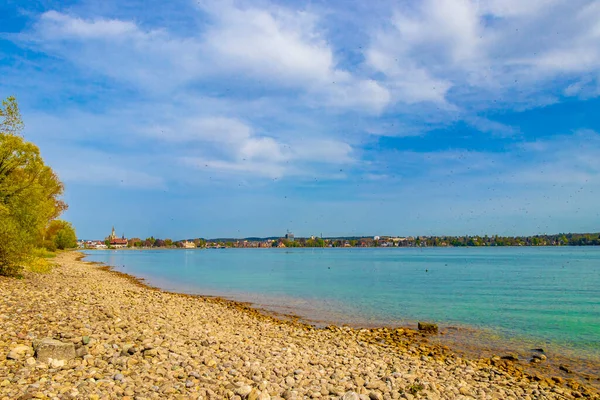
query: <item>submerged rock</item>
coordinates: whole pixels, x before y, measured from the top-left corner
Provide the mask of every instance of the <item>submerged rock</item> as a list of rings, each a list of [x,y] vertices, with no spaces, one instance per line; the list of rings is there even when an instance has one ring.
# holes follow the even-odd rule
[[[427,333],[437,334],[438,332],[438,328],[437,324],[424,322],[418,322],[418,330],[422,332]]]
[[[510,353],[501,357],[501,359],[511,361],[519,361],[519,358],[517,354],[515,353]]]

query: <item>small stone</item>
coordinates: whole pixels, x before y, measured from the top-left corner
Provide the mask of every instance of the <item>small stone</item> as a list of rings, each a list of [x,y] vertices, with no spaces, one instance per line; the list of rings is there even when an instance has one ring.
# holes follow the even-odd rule
[[[372,400],[383,400],[383,397],[381,393],[372,391],[372,392],[369,393],[369,399]]]
[[[542,361],[546,361],[547,359],[546,355],[542,354],[535,354],[531,357],[534,359],[536,359]]]
[[[570,367],[566,365],[565,366],[564,364],[559,366],[559,369],[567,373],[571,373],[572,371]]]
[[[113,379],[117,381],[122,381],[124,379],[124,375],[120,373],[118,373],[114,375]]]
[[[82,342],[84,345],[88,345],[90,342],[90,337],[88,336],[83,336],[82,338]]]
[[[22,359],[28,356],[33,354],[33,350],[30,346],[22,345],[17,345],[17,346],[10,350],[10,351],[7,356],[7,359],[18,360]]]
[[[10,381],[6,379],[5,379],[1,382],[0,383],[0,387],[5,387],[10,385]]]
[[[359,395],[355,392],[351,391],[349,391],[344,394],[344,395],[340,397],[340,400],[360,400],[360,399]]]
[[[186,387],[189,388],[193,387],[194,386],[194,382],[189,380],[187,381],[186,382]]]
[[[459,388],[459,393],[465,396],[471,396],[471,394],[469,390],[466,386],[463,386]]]
[[[148,349],[143,352],[144,357],[145,356],[150,357],[156,357],[158,355],[158,351],[155,349]]]
[[[215,360],[214,359],[210,359],[205,361],[205,365],[208,367],[215,367],[217,364]]]
[[[86,346],[80,346],[75,349],[76,358],[77,357],[82,358],[86,355],[88,354],[88,350]]]
[[[248,394],[247,399],[248,400],[258,400],[259,396],[261,392],[256,388],[252,388],[251,392]]]
[[[261,391],[263,392],[260,392],[257,398],[257,400],[271,400],[271,398],[270,394],[266,391]]]
[[[59,368],[64,367],[66,363],[65,364],[65,360],[52,359],[48,359],[49,363],[51,367],[56,369]]]
[[[31,366],[36,364],[36,361],[34,357],[30,357],[26,359],[26,364]]]
[[[238,395],[243,398],[247,397],[250,393],[251,393],[252,389],[249,385],[243,385],[235,389],[234,393]]]

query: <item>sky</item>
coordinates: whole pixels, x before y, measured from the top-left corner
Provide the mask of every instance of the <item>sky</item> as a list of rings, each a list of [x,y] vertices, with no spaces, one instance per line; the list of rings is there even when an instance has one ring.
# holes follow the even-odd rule
[[[276,236],[289,230],[298,235],[526,235],[547,233],[600,232],[600,2],[591,0],[499,0],[345,1],[125,0],[5,0],[0,3],[0,97],[17,96],[25,124],[24,137],[36,143],[65,184],[65,199],[70,207],[63,217],[73,223],[80,238],[105,238],[113,227],[125,236],[170,238]]]

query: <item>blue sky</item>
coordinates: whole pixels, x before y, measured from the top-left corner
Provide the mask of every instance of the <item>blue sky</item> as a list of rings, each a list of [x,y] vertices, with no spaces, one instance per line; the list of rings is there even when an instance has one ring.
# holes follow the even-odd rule
[[[126,236],[195,237],[279,235],[289,229],[298,235],[533,234],[600,230],[600,2],[580,0],[543,0],[306,1],[126,1],[7,0],[0,4],[0,96],[16,95],[26,123],[25,137],[35,142],[64,181],[69,209],[64,217],[73,222],[81,238],[103,238],[113,225]]]

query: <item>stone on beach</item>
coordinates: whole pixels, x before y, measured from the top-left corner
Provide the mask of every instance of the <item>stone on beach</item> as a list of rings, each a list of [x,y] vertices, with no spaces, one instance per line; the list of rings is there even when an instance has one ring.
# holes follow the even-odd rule
[[[18,360],[26,358],[34,354],[34,351],[31,346],[21,345],[17,345],[10,350],[7,356],[7,359]]]
[[[76,357],[74,343],[64,342],[50,338],[44,338],[34,344],[36,358],[42,362],[48,362],[48,360],[70,360]]]

